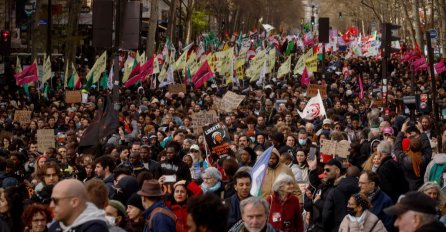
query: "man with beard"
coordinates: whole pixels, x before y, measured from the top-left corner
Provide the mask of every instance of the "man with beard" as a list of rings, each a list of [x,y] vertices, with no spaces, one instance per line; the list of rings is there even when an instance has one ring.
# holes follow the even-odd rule
[[[240,201],[250,197],[250,192],[252,179],[250,173],[243,171],[239,171],[233,177],[235,193],[230,197],[225,199],[224,202],[229,209],[228,228],[239,222],[241,218]]]
[[[140,155],[140,157],[145,169],[149,170],[153,175],[153,178],[158,179],[161,175],[161,165],[152,158],[152,155],[150,147],[146,145],[142,145],[144,146],[141,146]]]
[[[191,181],[191,174],[188,165],[181,160],[179,156],[179,153],[181,146],[178,142],[174,141],[170,141],[166,147],[166,154],[167,156],[165,160],[161,162],[161,175],[160,182],[167,189],[166,191],[170,193],[172,189],[173,185],[176,181],[181,180]]]
[[[108,189],[109,197],[111,199],[113,199],[115,191],[113,187],[114,177],[113,172],[116,166],[114,162],[112,157],[105,155],[98,157],[95,161],[95,173],[98,178],[103,180]]]

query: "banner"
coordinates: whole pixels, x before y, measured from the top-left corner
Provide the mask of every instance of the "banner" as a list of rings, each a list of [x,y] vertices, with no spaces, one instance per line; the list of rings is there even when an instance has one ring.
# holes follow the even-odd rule
[[[46,82],[50,79],[52,74],[51,65],[51,61],[49,56],[48,55],[44,62],[43,67],[42,84]],[[68,63],[67,66],[68,68]]]
[[[306,96],[309,97],[313,97],[318,95],[318,91],[319,91],[322,98],[326,99],[327,97],[327,92],[326,87],[325,87],[322,85],[313,84],[309,84],[307,87]]]
[[[283,63],[282,64],[279,69],[278,71],[277,78],[279,79],[281,78],[290,72],[291,64],[291,56],[288,56],[287,60]]]
[[[245,96],[236,94],[233,92],[231,91],[229,91],[223,96],[222,101],[220,107],[219,107],[221,111],[230,112],[232,112],[237,109],[241,102],[244,100]]]
[[[81,91],[75,90],[71,91],[66,91],[65,96],[65,102],[68,103],[81,103],[82,99]]]
[[[54,149],[55,145],[55,140],[54,129],[38,129],[36,135],[38,147],[38,151],[43,152],[45,152],[48,148],[53,147]]]
[[[312,56],[307,58],[305,62],[305,66],[307,67],[307,71],[310,72],[317,72],[317,54],[313,55]]]
[[[211,154],[220,156],[221,155],[228,154],[231,148],[230,149],[230,144],[231,140],[229,134],[229,133],[226,127],[223,127],[218,123],[203,127],[204,134],[207,145],[211,152]]]
[[[184,84],[170,84],[168,87],[168,91],[172,94],[177,94],[181,92],[186,93],[186,85]]]
[[[267,56],[266,73],[267,74],[273,72],[274,66],[275,68],[276,56],[276,49],[274,48],[272,48],[269,52]]]
[[[93,78],[92,84],[96,83],[100,79],[101,75],[106,69],[107,59],[107,55],[106,51],[104,51],[101,56],[97,59],[91,70],[90,70],[86,76],[87,80],[90,78]]]

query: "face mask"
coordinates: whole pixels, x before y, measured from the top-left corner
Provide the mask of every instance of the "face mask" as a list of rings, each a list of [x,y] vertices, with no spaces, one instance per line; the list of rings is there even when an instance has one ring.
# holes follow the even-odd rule
[[[347,206],[346,213],[352,216],[356,216],[356,214],[354,210],[354,208],[348,207]]]
[[[108,215],[105,216],[106,220],[110,223],[109,224],[114,226],[115,224],[115,218],[112,216],[106,216]]]
[[[299,139],[298,141],[301,146],[307,145],[306,144],[306,140],[304,139]]]
[[[431,148],[436,148],[438,144],[437,142],[431,142],[433,141],[430,142]]]

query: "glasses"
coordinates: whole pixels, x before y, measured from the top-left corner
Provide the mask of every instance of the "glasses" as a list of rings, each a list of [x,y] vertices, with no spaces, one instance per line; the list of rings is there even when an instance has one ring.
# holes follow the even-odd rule
[[[327,173],[331,171],[331,169],[327,168],[326,169],[325,167],[324,172],[328,172]]]
[[[340,130],[342,128],[338,127],[336,127],[334,128]]]
[[[62,197],[58,198],[52,197],[50,198],[52,203],[53,201],[55,205],[58,205],[60,200],[72,198],[74,197],[69,196],[71,197]]]

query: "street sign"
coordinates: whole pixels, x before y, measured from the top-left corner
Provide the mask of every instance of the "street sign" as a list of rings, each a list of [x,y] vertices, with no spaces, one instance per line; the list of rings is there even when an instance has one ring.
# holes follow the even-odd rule
[[[42,20],[39,20],[39,25],[47,25],[48,24],[48,20],[44,19],[40,19]]]
[[[430,34],[430,38],[433,39],[437,39],[438,34],[437,30],[433,29],[432,28],[429,32]]]

